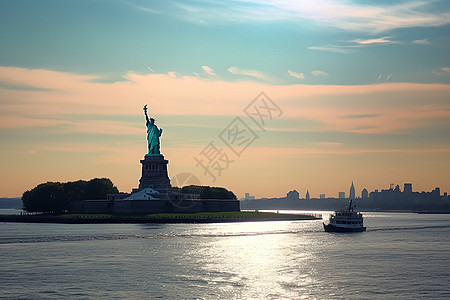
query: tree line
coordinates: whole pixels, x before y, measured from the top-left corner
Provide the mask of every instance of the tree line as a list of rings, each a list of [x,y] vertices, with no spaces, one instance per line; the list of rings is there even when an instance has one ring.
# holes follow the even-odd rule
[[[233,192],[221,187],[200,186],[194,185],[189,185],[191,186],[186,186],[181,188],[181,192],[187,194],[198,194],[200,195],[200,199],[237,199],[234,193]]]
[[[107,178],[95,178],[88,181],[82,180],[64,183],[58,182],[53,182],[41,183],[34,188],[23,193],[22,199],[23,209],[29,212],[58,213],[68,211],[72,201],[83,200],[93,200],[106,199],[108,194],[113,194],[119,192],[116,186]]]

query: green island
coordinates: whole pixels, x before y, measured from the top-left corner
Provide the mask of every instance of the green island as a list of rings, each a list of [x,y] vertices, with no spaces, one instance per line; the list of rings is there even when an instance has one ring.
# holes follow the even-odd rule
[[[210,212],[188,213],[159,213],[143,215],[109,214],[37,214],[15,215],[0,215],[0,222],[14,222],[37,223],[51,223],[74,224],[88,224],[111,223],[115,224],[124,223],[136,224],[143,223],[213,223],[236,222],[278,221],[313,220],[320,219],[320,216],[312,214],[289,214],[270,212],[246,211],[238,212]]]
[[[202,205],[203,201],[219,201],[237,200],[233,192],[221,187],[199,186],[192,185],[179,188],[171,188],[179,195],[197,195],[198,200],[184,200],[189,206],[182,207],[183,202],[171,200],[127,200],[131,202],[142,203],[148,202],[152,203],[163,202],[162,211],[147,209],[139,209],[134,212],[116,212],[112,210],[102,209],[100,211],[82,212],[73,209],[73,204],[82,201],[106,204],[115,203],[112,199],[107,200],[108,194],[119,195],[117,187],[107,178],[95,178],[88,181],[82,180],[70,182],[53,182],[41,183],[34,188],[23,193],[22,202],[24,212],[19,215],[0,215],[0,222],[45,223],[78,224],[116,224],[125,223],[134,224],[157,223],[213,223],[238,222],[312,220],[320,219],[321,216],[313,214],[289,214],[274,212],[246,211],[239,211],[239,203],[236,211],[226,210],[218,206],[207,207],[209,202]],[[205,211],[192,211],[191,207],[200,203]]]

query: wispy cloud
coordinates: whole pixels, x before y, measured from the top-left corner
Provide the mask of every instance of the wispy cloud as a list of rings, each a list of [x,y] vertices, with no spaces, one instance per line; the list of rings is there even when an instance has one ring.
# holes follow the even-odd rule
[[[355,52],[356,49],[375,45],[379,45],[398,44],[402,42],[392,40],[390,35],[385,37],[366,39],[353,39],[339,45],[314,46],[308,47],[308,49],[322,51],[347,54]]]
[[[386,77],[385,82],[391,81],[390,80],[392,76],[392,74],[388,74]],[[382,82],[383,76],[383,74],[380,74],[377,79],[377,82]]]
[[[128,1],[124,1],[123,3],[130,5],[132,7],[145,12],[153,14],[161,14],[161,12],[152,8],[142,6],[138,5],[135,3]]]
[[[305,79],[305,77],[303,73],[299,73],[289,70],[288,69],[288,74],[293,77],[299,79]]]
[[[181,74],[177,72],[173,71],[168,72],[167,74],[169,77],[174,79],[177,78],[181,77]]]
[[[381,116],[381,114],[358,114],[356,115],[346,115],[342,116],[342,118],[355,119],[368,118],[372,118]]]
[[[311,71],[310,73],[315,76],[328,76],[328,75],[327,73],[323,71],[318,70],[316,71]]]
[[[414,44],[423,45],[430,45],[431,43],[429,42],[427,38],[424,39],[416,40],[413,41]]]
[[[353,53],[354,51],[352,48],[344,46],[341,46],[330,45],[326,46],[313,46],[306,48],[310,50],[315,50],[329,52],[340,53],[344,54]]]
[[[398,41],[394,41],[390,39],[393,37],[387,36],[385,37],[378,38],[372,39],[355,39],[348,42],[364,45],[383,44],[390,44],[399,43]]]
[[[311,142],[307,144],[315,147],[324,148],[331,148],[342,147],[343,145],[343,143],[339,142]]]
[[[444,67],[442,68],[438,71],[433,71],[433,75],[434,74],[438,76],[445,76],[450,74],[450,67]]]
[[[208,66],[202,66],[202,69],[208,74],[212,76],[216,76],[215,71],[214,73],[213,69]]]
[[[121,134],[133,134],[137,133],[129,123],[121,123],[113,116],[109,122],[86,122],[77,118],[54,118],[66,114],[90,114],[94,111],[112,116],[136,113],[136,108],[141,107],[151,99],[158,99],[150,104],[151,113],[174,115],[234,115],[242,110],[242,99],[251,99],[262,90],[275,97],[286,113],[286,117],[313,121],[317,125],[312,131],[329,130],[366,133],[394,132],[425,126],[443,126],[439,120],[447,120],[450,116],[450,108],[447,99],[450,92],[450,85],[426,84],[405,84],[395,83],[360,86],[348,86],[286,85],[276,85],[251,81],[229,82],[217,79],[207,80],[192,76],[183,76],[175,72],[168,74],[145,74],[127,73],[124,80],[113,83],[91,82],[90,77],[61,72],[5,67],[0,67],[0,83],[9,82],[41,88],[48,88],[51,81],[52,89],[31,91],[0,88],[2,99],[10,99],[0,101],[1,128],[45,127],[69,131],[88,132],[107,132],[109,127]],[[257,71],[241,70],[235,67],[230,72],[251,77],[264,78],[263,74]],[[450,68],[446,67],[441,70],[450,75]]]
[[[432,27],[445,25],[450,23],[450,12],[436,9],[433,2],[420,0],[395,4],[376,3],[366,4],[352,0],[344,1],[330,0],[302,1],[280,0],[257,0],[223,1],[218,0],[210,2],[208,6],[203,6],[199,3],[192,2],[188,5],[177,2],[173,2],[175,8],[178,9],[177,16],[193,22],[206,24],[213,23],[269,21],[289,20],[300,21],[309,21],[351,31],[359,32],[378,33],[400,28],[423,27]]]
[[[382,76],[384,75],[380,74],[377,79],[377,82],[380,82],[382,78]]]
[[[247,76],[252,77],[263,80],[267,80],[269,78],[263,72],[255,70],[250,70],[240,69],[236,67],[231,67],[227,70],[231,73],[235,75],[243,75]]]

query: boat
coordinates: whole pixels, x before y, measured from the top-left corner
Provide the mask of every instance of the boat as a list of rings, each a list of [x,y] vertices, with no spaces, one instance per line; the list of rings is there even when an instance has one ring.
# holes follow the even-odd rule
[[[352,204],[352,200],[350,200],[348,208],[336,211],[330,215],[329,222],[328,224],[323,223],[324,229],[327,232],[359,232],[366,231],[366,227],[364,227],[363,222],[363,217],[361,213],[354,211],[354,207]]]

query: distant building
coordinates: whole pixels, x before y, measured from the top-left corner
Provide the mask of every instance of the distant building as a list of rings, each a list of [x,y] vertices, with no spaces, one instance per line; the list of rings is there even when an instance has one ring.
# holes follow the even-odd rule
[[[355,188],[353,182],[352,180],[352,182],[349,193],[349,198],[351,199],[355,199]]]
[[[339,192],[339,199],[345,199],[345,192]]]
[[[305,196],[306,201],[307,200],[310,200],[310,196],[309,191],[308,189],[307,192]]]
[[[245,197],[244,200],[254,200],[255,198],[255,196],[248,194],[250,193],[245,193]]]
[[[436,187],[432,192],[435,196],[440,197],[440,188],[438,187]]]
[[[289,200],[299,200],[299,193],[295,190],[288,192],[286,198]]]
[[[412,184],[410,183],[404,183],[404,193],[408,194],[412,194]]]
[[[325,199],[325,194],[320,194],[319,198],[320,196],[320,199]]]
[[[367,189],[365,188],[364,188],[361,193],[361,198],[363,199],[367,199],[369,198],[369,194]]]
[[[445,197],[441,197],[440,192],[440,188],[436,188],[430,192],[412,192],[412,184],[406,182],[402,193],[398,185],[394,189],[392,183],[389,189],[383,189],[380,191],[376,190],[370,193],[369,196],[374,207],[380,210],[401,210],[424,211],[449,211],[450,203],[447,202]]]

